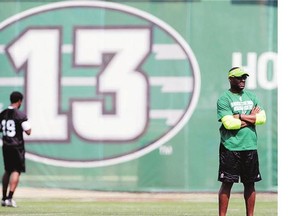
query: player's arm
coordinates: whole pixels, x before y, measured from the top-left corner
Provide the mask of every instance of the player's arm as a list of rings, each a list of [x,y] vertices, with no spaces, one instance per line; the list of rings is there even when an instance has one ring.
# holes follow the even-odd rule
[[[256,114],[256,118],[255,125],[262,125],[266,123],[266,114],[264,110],[261,110],[260,112]]]
[[[243,114],[238,114],[233,116],[241,120],[241,127],[243,127],[251,125],[260,125],[265,124],[266,120],[266,114],[264,110],[261,110],[261,108],[257,106],[255,107],[254,107],[249,115]]]
[[[28,135],[32,134],[31,133],[31,129],[27,130],[24,132]]]
[[[234,117],[235,118],[240,120],[241,122],[241,127],[245,127],[250,125],[254,125],[256,121],[256,115],[254,114],[247,115],[245,114],[235,114]]]
[[[238,118],[233,116],[234,115],[227,115],[222,118],[221,117],[221,121],[224,127],[228,130],[236,130],[240,129],[242,125],[242,121]]]

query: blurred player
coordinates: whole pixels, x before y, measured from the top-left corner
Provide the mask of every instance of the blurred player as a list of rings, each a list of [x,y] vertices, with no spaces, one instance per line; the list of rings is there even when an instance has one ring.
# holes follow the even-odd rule
[[[257,142],[256,125],[260,125],[266,123],[266,115],[264,110],[260,108],[258,98],[251,92],[244,90],[246,81],[248,74],[238,67],[235,67],[230,70],[228,74],[230,85],[230,89],[224,92],[217,102],[217,114],[218,120],[222,122],[220,129],[221,140],[219,154],[219,171],[218,180],[222,182],[219,192],[219,216],[225,216],[227,211],[231,189],[234,183],[238,183],[240,179],[244,186],[244,196],[246,208],[246,216],[253,216],[256,196],[254,183],[261,180],[261,176],[259,170],[259,166],[257,148]]]
[[[2,180],[2,189],[3,195],[1,203],[2,206],[17,207],[16,202],[12,199],[20,178],[20,174],[25,171],[25,151],[23,135],[23,130],[29,136],[31,132],[31,127],[26,115],[18,110],[21,106],[23,99],[23,95],[19,92],[11,92],[10,99],[11,105],[0,113],[0,130],[2,133],[3,148],[2,146],[5,171]],[[9,192],[7,197],[7,195],[8,185],[9,187]]]

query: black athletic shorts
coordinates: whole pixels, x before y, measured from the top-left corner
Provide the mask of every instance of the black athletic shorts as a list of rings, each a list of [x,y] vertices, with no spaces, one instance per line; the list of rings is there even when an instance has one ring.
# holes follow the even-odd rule
[[[261,180],[261,175],[259,171],[259,163],[257,150],[237,151],[230,151],[224,147],[224,145],[220,143],[219,156],[219,166],[218,181],[234,183],[239,182],[239,176],[242,183],[246,183],[257,182]]]
[[[3,145],[2,149],[3,151],[3,155],[5,171],[9,172],[18,171],[19,173],[24,172],[26,171],[25,164],[25,149],[17,147],[12,147]]]

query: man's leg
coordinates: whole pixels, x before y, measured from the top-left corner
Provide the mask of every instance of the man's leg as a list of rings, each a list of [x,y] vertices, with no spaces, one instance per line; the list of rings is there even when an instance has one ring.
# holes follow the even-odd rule
[[[5,171],[4,175],[3,173],[2,182],[2,200],[4,200],[8,197],[6,197],[7,195],[7,191],[9,183],[10,175],[9,173]]]
[[[219,191],[218,197],[219,201],[219,216],[226,216],[226,214],[228,207],[230,195],[231,189],[233,185],[233,183],[225,183],[223,182]]]
[[[256,197],[256,193],[254,184],[253,182],[251,183],[243,183],[244,185],[244,196],[246,207],[246,216],[253,216],[254,214],[254,210]]]
[[[14,193],[19,182],[20,177],[20,173],[16,171],[15,171],[13,172],[12,172],[10,176],[9,191],[8,199],[12,199]]]

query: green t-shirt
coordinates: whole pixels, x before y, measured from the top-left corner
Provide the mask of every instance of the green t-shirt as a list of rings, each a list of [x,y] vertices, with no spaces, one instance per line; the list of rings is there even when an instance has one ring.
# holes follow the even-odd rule
[[[217,102],[217,113],[218,121],[221,121],[222,118],[227,115],[242,114],[250,114],[253,107],[260,106],[257,98],[252,92],[244,91],[240,94],[233,93],[227,90],[220,96]],[[226,148],[232,151],[255,150],[257,149],[257,135],[255,125],[250,126],[241,128],[237,130],[227,130],[222,124],[220,128],[221,143],[223,143]]]

